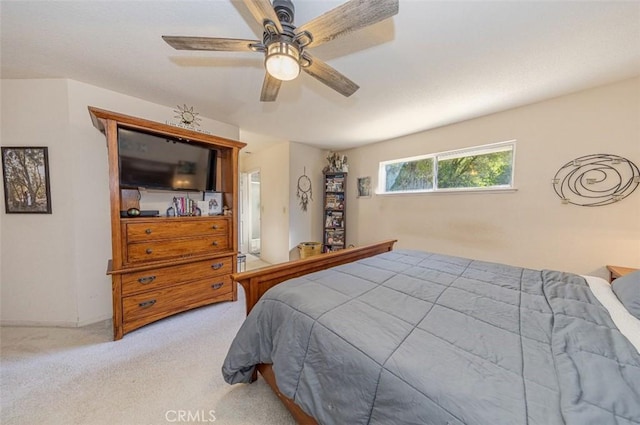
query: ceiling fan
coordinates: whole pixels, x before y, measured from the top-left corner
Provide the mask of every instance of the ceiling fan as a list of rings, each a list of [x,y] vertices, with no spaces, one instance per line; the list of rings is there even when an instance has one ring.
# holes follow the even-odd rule
[[[264,28],[263,41],[242,39],[178,36],[161,36],[167,43],[178,50],[237,51],[251,51],[265,53],[265,73],[260,100],[264,102],[275,101],[282,82],[292,80],[298,76],[301,69],[334,90],[347,97],[357,91],[359,86],[330,66],[308,53],[307,49],[315,47],[345,34],[379,22],[398,13],[399,0],[350,0],[297,28],[293,23],[295,9],[291,0],[273,0],[273,4],[268,0],[243,0],[252,15]]]

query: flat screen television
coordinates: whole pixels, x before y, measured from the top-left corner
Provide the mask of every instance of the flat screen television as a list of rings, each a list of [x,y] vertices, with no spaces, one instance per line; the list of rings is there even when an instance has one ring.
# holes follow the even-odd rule
[[[119,127],[118,134],[119,173],[120,187],[124,189],[134,189],[138,188],[179,191],[216,191],[216,177],[217,151],[188,141]]]

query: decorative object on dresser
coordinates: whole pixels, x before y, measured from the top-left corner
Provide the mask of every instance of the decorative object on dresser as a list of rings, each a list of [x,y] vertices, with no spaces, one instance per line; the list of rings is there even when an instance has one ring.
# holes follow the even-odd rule
[[[346,238],[346,193],[347,173],[343,172],[324,172],[324,188],[323,211],[324,221],[323,240],[324,252],[330,252],[344,249]]]
[[[218,192],[204,192],[203,198],[205,202],[207,207],[206,212],[207,210],[207,215],[221,215],[223,212],[222,197],[222,193]]]
[[[89,107],[89,111],[95,127],[105,134],[107,142],[110,180],[112,255],[107,272],[112,278],[114,340],[122,339],[123,335],[149,323],[180,312],[216,302],[237,300],[237,288],[230,275],[237,270],[237,221],[238,183],[238,155],[243,143],[183,128]],[[203,174],[203,180],[190,191],[195,193],[192,199],[202,199],[202,188],[212,189],[219,193],[220,211],[225,207],[230,213],[224,216],[199,215],[199,209],[190,201],[191,197],[167,190],[171,204],[166,217],[121,217],[121,212],[134,208],[140,210],[139,189],[123,185],[120,173],[119,136],[123,132],[129,138],[138,134],[144,134],[144,147],[137,156],[154,165],[143,178],[153,184],[153,170],[160,170],[158,187],[165,189],[177,188],[165,170],[174,170],[175,179],[183,179],[185,174],[192,176]],[[158,142],[164,146],[184,145],[194,147],[191,151],[194,157],[182,158],[176,164],[156,161],[143,155],[157,148]]]

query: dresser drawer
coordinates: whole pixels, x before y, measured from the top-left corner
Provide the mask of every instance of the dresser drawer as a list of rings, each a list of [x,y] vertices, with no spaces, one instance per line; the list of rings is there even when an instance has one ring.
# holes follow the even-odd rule
[[[208,278],[214,278],[221,275],[229,275],[232,271],[233,257],[225,257],[215,259],[175,266],[166,267],[140,272],[125,274],[122,277],[122,294],[125,296],[145,291],[153,290],[190,281],[198,280]]]
[[[184,258],[197,255],[212,254],[225,251],[229,248],[228,234],[207,237],[154,241],[127,244],[127,259],[129,263],[153,261],[176,258]]]
[[[135,242],[174,238],[183,238],[196,236],[226,234],[229,228],[229,220],[224,218],[208,218],[206,219],[190,218],[183,219],[175,218],[174,219],[139,222],[127,222],[125,225],[125,233],[126,241],[130,243]]]
[[[232,300],[233,296],[231,277],[226,276],[182,284],[126,297],[122,301],[123,307],[124,327],[125,332],[135,329],[143,325],[170,315],[193,308],[219,301]]]

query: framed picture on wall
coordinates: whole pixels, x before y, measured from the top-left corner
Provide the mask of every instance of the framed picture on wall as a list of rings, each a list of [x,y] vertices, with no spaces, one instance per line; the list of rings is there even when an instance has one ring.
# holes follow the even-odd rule
[[[48,147],[1,147],[5,206],[6,213],[34,213],[51,214],[51,199],[49,178]]]
[[[220,215],[223,213],[223,209],[222,192],[204,192],[204,197],[203,199],[206,203],[206,210],[201,213],[210,215]]]
[[[357,179],[358,189],[358,197],[371,197],[371,177],[362,177]]]

